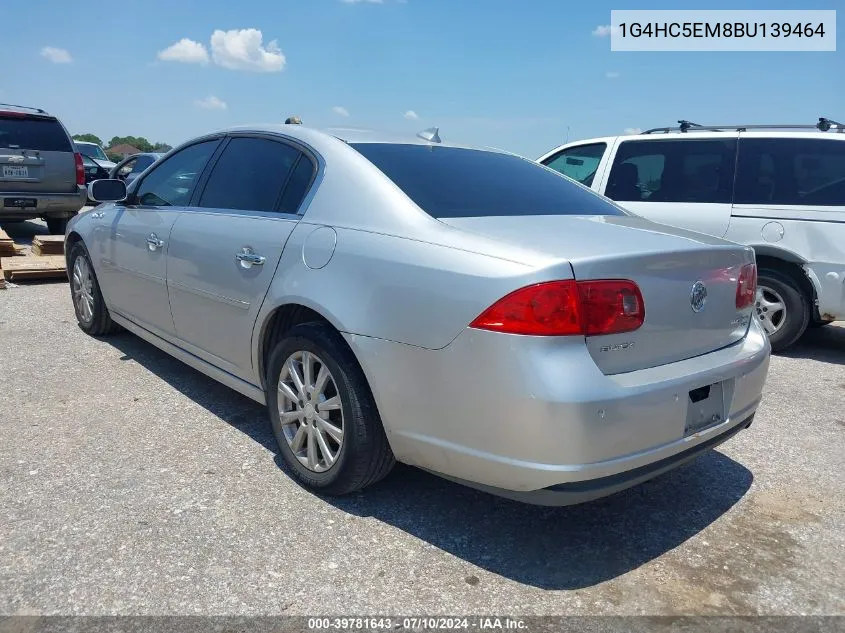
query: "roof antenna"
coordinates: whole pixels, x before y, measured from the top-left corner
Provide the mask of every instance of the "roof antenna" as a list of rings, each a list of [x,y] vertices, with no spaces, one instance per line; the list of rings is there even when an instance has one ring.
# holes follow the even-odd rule
[[[290,116],[292,117],[289,117],[285,120],[285,124],[291,124],[302,125],[302,121],[300,117],[298,116]]]
[[[430,142],[436,143],[440,143],[442,142],[439,136],[439,128],[433,127],[425,130],[417,134],[417,137]]]

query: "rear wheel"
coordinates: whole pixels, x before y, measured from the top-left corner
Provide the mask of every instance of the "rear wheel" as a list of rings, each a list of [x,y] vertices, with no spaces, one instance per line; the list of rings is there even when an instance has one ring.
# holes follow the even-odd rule
[[[58,218],[60,217],[47,217],[45,219],[49,233],[55,235],[64,235],[66,232],[67,225],[70,219],[66,217]]]
[[[781,271],[770,269],[761,269],[759,273],[755,311],[757,317],[767,334],[774,351],[782,351],[794,344],[807,328],[810,321],[811,312],[809,299],[805,296],[797,280]]]
[[[74,308],[80,328],[88,334],[94,336],[107,334],[119,331],[120,327],[113,322],[103,299],[88,252],[81,241],[74,244],[68,257],[70,285]]]
[[[373,398],[365,378],[354,357],[339,334],[327,324],[316,322],[294,326],[276,345],[269,359],[266,396],[272,428],[284,460],[299,481],[315,491],[335,495],[341,495],[362,489],[378,481],[388,474],[395,463]]]

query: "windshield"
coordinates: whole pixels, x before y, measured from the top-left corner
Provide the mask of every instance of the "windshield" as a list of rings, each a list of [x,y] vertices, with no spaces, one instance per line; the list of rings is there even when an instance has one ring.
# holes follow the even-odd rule
[[[93,143],[83,142],[77,142],[74,143],[80,153],[96,160],[108,161],[108,159],[101,147]]]
[[[526,159],[497,152],[438,146],[378,143],[352,143],[353,147],[377,167],[426,212],[436,218],[538,215],[625,215],[623,211],[600,196],[552,170]]]

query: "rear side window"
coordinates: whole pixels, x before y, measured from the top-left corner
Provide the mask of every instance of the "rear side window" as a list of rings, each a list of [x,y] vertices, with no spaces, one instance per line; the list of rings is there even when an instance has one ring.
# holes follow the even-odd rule
[[[622,201],[675,202],[694,203],[731,203],[736,153],[736,139],[697,139],[692,140],[642,141],[624,141],[619,145],[609,177],[605,194],[613,200]]]
[[[845,141],[828,139],[776,138],[744,138],[740,140],[738,167],[734,203],[739,204],[793,205],[845,206]]]
[[[308,156],[302,154],[288,181],[280,204],[279,211],[285,213],[296,214],[310,186],[314,172],[314,165]]]
[[[542,163],[547,166],[587,186],[591,186],[602,158],[606,149],[606,143],[598,143],[568,148]]]
[[[213,169],[203,192],[199,203],[199,207],[263,211],[274,211],[289,174],[300,155],[300,150],[276,141],[259,138],[235,137],[229,142]]]
[[[6,116],[0,114],[0,149],[23,149],[43,151],[74,152],[71,143],[65,131],[57,120],[37,117],[28,117]]]
[[[436,218],[546,215],[624,215],[622,211],[599,196],[533,161],[502,153],[461,148],[407,144],[362,143],[351,145],[377,167],[426,212]]]
[[[137,196],[140,204],[158,206],[185,206],[189,204],[198,180],[208,161],[220,143],[219,138],[194,144],[180,150],[158,165],[144,178],[137,190]]]

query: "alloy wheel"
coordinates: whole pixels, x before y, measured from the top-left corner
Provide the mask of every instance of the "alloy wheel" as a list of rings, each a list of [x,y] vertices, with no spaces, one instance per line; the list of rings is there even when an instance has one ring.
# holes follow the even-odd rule
[[[278,385],[278,404],[282,431],[293,454],[305,467],[314,472],[325,472],[337,462],[344,439],[344,423],[341,397],[334,379],[328,367],[316,354],[306,351],[297,351],[289,356],[283,365]]]
[[[786,305],[782,296],[772,288],[764,286],[758,286],[755,307],[755,312],[757,317],[767,334],[771,336],[782,328],[786,320]]]
[[[72,288],[73,296],[79,315],[85,323],[89,323],[93,319],[94,311],[93,278],[92,272],[89,264],[87,260],[84,256],[78,256],[74,262],[72,274]]]

